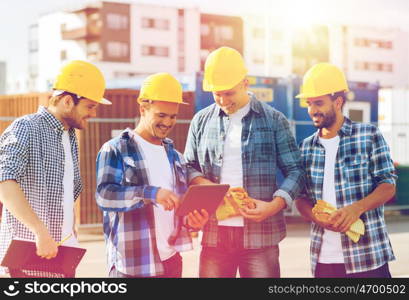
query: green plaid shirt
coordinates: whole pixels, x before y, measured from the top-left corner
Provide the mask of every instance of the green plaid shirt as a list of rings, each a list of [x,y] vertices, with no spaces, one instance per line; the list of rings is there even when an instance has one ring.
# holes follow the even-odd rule
[[[250,112],[243,118],[242,141],[242,154],[243,184],[250,197],[265,201],[271,201],[274,196],[282,196],[290,206],[304,184],[304,173],[301,166],[300,153],[290,129],[289,124],[284,115],[266,104],[257,100],[251,93]],[[197,113],[193,119],[189,131],[185,152],[185,157],[189,165],[198,171],[189,175],[189,180],[197,176],[204,176],[214,182],[219,183],[223,157],[229,153],[223,153],[225,137],[229,121],[228,117],[217,105],[213,104]],[[283,212],[279,212],[277,215],[266,218],[263,222],[244,220],[244,248],[249,249],[257,249],[278,244],[286,236],[286,230]],[[202,245],[214,247],[217,245],[217,238],[218,226],[214,214],[204,228],[203,233]],[[286,177],[278,188],[276,181],[276,175],[279,168]]]

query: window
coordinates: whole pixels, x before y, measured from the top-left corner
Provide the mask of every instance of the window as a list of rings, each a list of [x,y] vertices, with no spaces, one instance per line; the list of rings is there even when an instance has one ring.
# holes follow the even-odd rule
[[[62,50],[60,53],[60,60],[63,61],[67,59],[67,54],[66,50]]]
[[[128,27],[128,17],[125,15],[110,13],[108,13],[106,17],[107,19],[107,27],[110,29],[118,30],[127,29]]]
[[[154,28],[162,30],[168,30],[169,28],[169,20],[165,19],[155,19],[154,26]]]
[[[216,40],[232,40],[233,38],[233,28],[230,26],[218,26],[220,27],[216,27]]]
[[[254,28],[253,31],[253,37],[256,38],[263,39],[264,37],[264,29],[262,28]]]
[[[154,19],[150,18],[142,18],[142,28],[153,28],[154,24]]]
[[[265,63],[264,56],[264,51],[261,49],[255,49],[252,56],[252,62],[255,64],[263,64]]]
[[[366,62],[358,61],[354,63],[354,65],[355,69],[361,71],[367,71],[386,72],[393,72],[393,64],[389,63],[373,62]]]
[[[144,18],[142,18],[142,19],[142,28],[148,28],[162,30],[169,30],[170,26],[170,24],[169,20],[165,19]]]
[[[272,58],[272,63],[275,65],[283,65],[284,63],[284,57],[281,55],[273,55]]]
[[[361,38],[355,38],[354,41],[354,45],[358,47],[365,47],[369,48],[369,47],[381,49],[392,49],[393,47],[393,43],[392,41],[382,40],[373,39]]]
[[[29,43],[28,48],[29,46],[29,52],[37,52],[38,50],[38,26],[36,25],[31,25],[29,29]]]
[[[109,57],[119,58],[122,57],[127,57],[128,55],[128,45],[127,43],[117,42],[112,42],[112,41],[107,43],[107,53]]]
[[[201,32],[201,36],[208,36],[210,34],[210,30],[209,25],[205,24],[202,24],[200,28]]]
[[[282,41],[283,39],[283,33],[280,31],[276,30],[272,30],[271,34],[272,40],[277,41]]]
[[[155,56],[168,57],[169,55],[169,49],[168,47],[154,46],[149,46],[145,45],[143,46],[142,47],[142,55],[145,56]]]

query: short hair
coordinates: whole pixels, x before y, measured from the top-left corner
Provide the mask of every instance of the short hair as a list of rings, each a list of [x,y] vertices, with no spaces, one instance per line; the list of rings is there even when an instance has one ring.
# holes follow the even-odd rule
[[[332,94],[329,94],[329,98],[330,97],[332,101],[334,101],[339,97],[341,97],[343,100],[341,108],[343,108],[344,105],[346,101],[346,95],[345,91],[339,91],[341,92],[336,92]]]
[[[62,94],[56,96],[52,96],[49,101],[50,104],[55,106],[62,98],[68,95],[69,96],[72,98],[75,106],[79,103],[82,97],[76,94],[64,91]]]
[[[139,103],[141,107],[145,108],[146,109],[150,109],[151,106],[154,102],[152,100],[146,99],[141,99]]]

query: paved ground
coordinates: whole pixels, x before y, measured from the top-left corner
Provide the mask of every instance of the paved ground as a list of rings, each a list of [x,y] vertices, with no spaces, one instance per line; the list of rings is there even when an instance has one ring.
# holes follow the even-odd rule
[[[298,217],[288,218],[288,235],[280,245],[280,260],[282,277],[311,277],[310,271],[309,254],[309,225]],[[388,215],[386,219],[391,241],[397,260],[390,263],[390,269],[393,277],[409,277],[409,216],[397,215]],[[80,237],[81,246],[87,248],[87,252],[83,260],[77,270],[77,277],[106,277],[107,273],[105,261],[105,245],[101,233],[91,233],[90,230],[82,230]],[[182,254],[184,261],[183,277],[198,277],[198,265],[200,249],[200,237],[194,239],[194,250]]]

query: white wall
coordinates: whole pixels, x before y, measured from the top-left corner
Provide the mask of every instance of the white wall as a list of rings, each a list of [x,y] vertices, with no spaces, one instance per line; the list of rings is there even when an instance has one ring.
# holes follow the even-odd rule
[[[185,74],[194,73],[200,71],[200,12],[198,8],[189,8],[185,10],[185,70]]]
[[[385,138],[391,150],[392,159],[399,164],[409,165],[409,89],[381,89],[379,93],[379,127]]]
[[[163,7],[158,7],[147,5],[131,5],[131,17],[132,31],[131,29],[132,51],[131,61],[138,72],[146,72],[150,73],[157,72],[168,72],[172,73],[177,72],[177,55],[176,51],[177,31],[177,10],[173,8]],[[145,18],[161,18],[169,20],[169,30],[162,30],[146,28],[142,28],[142,19]],[[159,46],[169,47],[169,57],[151,56],[142,56],[142,45]]]
[[[380,29],[373,27],[350,26],[347,31],[348,59],[348,80],[371,82],[378,81],[382,87],[394,87],[398,88],[407,87],[409,83],[408,62],[408,33],[397,29]],[[393,72],[356,70],[355,61],[360,61],[384,63],[389,63],[393,65]],[[357,38],[366,38],[370,39],[392,41],[393,45],[392,49],[382,49],[374,47],[356,47],[353,41]]]
[[[82,60],[86,59],[85,42],[80,42],[62,39],[61,28],[61,24],[67,24],[66,29],[72,29],[82,27],[85,25],[80,18],[73,14],[61,13],[60,12],[43,16],[39,19],[38,26],[38,77],[36,89],[40,92],[49,91],[54,80],[62,64],[70,60],[80,59]],[[64,49],[66,53],[66,59],[61,59],[61,53]]]

